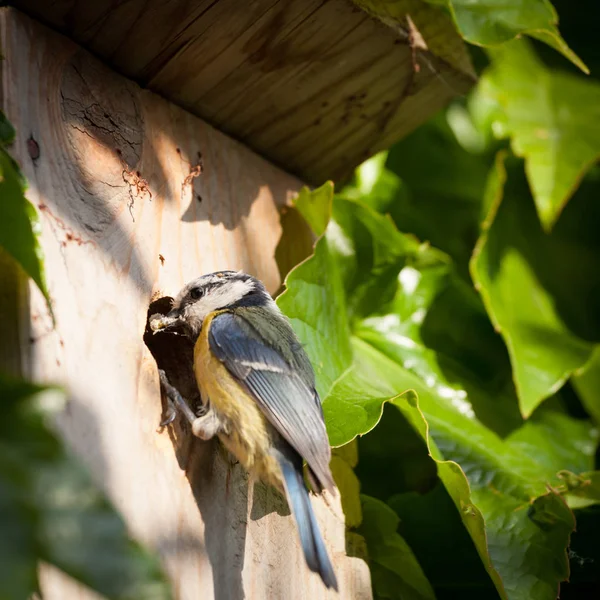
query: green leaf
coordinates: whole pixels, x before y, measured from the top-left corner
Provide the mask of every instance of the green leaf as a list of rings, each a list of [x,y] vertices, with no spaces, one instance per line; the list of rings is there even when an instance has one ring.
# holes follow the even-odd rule
[[[543,407],[518,429],[505,438],[505,442],[511,449],[521,453],[525,456],[531,456],[535,463],[538,476],[548,482],[562,478],[557,474],[564,470],[576,473],[588,472],[594,468],[594,459],[600,435],[600,431],[592,425],[589,421],[577,420],[551,408]]]
[[[598,50],[596,25],[600,8],[596,0],[581,0],[575,5],[569,0],[551,0],[560,18],[560,30],[563,37],[570,42],[572,49],[580,56],[585,58],[585,62],[593,76],[597,78],[600,68],[600,54]],[[545,63],[550,66],[562,69],[568,68],[571,72],[576,72],[578,68],[573,68],[569,65],[565,65],[564,59],[550,48],[541,45],[537,45]]]
[[[472,540],[464,527],[454,503],[443,484],[439,482],[434,488],[426,493],[417,493],[413,492],[396,494],[387,500],[387,504],[397,513],[401,520],[399,531],[414,552],[426,575],[440,598],[482,598],[492,600],[500,597],[483,567]],[[365,440],[372,435],[377,435],[378,426],[374,433],[364,437]]]
[[[490,211],[471,263],[471,273],[492,320],[506,342],[509,351],[522,414],[527,417],[533,412],[540,402],[558,390],[574,371],[581,368],[591,356],[594,345],[573,332],[569,315],[565,311],[561,296],[573,296],[575,286],[565,285],[573,276],[566,272],[572,269],[572,260],[581,260],[585,264],[577,266],[580,272],[588,271],[593,281],[599,278],[594,274],[595,254],[577,254],[577,240],[563,238],[563,231],[558,231],[550,238],[541,229],[518,168],[511,168],[511,176],[507,178],[503,155],[499,155],[490,183]],[[592,299],[591,313],[596,301]],[[596,282],[588,282],[594,288]]]
[[[596,346],[590,360],[584,367],[573,376],[572,381],[574,387],[577,392],[582,403],[589,414],[595,421],[597,425],[600,425],[600,347]]]
[[[0,109],[0,144],[7,145],[13,142],[15,137],[15,131],[12,125],[8,120],[2,111]]]
[[[370,420],[363,424],[371,428],[376,425],[381,402],[390,399],[428,443],[431,455],[438,463],[438,472],[475,544],[482,561],[502,597],[523,599],[556,597],[557,584],[569,574],[566,549],[574,520],[564,501],[555,493],[547,489],[548,484],[559,485],[558,477],[546,477],[546,471],[536,459],[538,449],[533,457],[523,455],[520,447],[504,442],[475,419],[461,412],[429,390],[419,379],[368,345],[357,341],[355,349],[355,369],[338,384],[324,406],[327,423],[346,423],[346,431],[350,434],[350,418],[356,423],[355,407],[368,412]],[[414,389],[419,397],[420,411],[414,401],[392,396],[394,390]],[[523,584],[522,579],[529,576],[535,578],[530,587]],[[545,547],[549,555],[539,556],[538,547]],[[533,523],[531,514],[537,515]]]
[[[550,230],[577,187],[583,175],[600,158],[600,83],[591,79],[547,69],[535,55],[530,45],[521,39],[491,51],[492,65],[485,73],[480,84],[479,95],[487,98],[486,102],[496,104],[501,109],[501,116],[496,115],[496,131],[504,137],[510,137],[512,149],[516,155],[525,159],[527,176],[533,193],[538,214],[545,229]]]
[[[73,577],[110,599],[126,600],[171,598],[170,591],[157,561],[128,537],[124,523],[101,492],[97,490],[86,473],[66,452],[56,436],[49,430],[44,421],[47,402],[39,401],[37,397],[44,389],[18,380],[0,377],[0,392],[3,408],[3,418],[0,423],[0,523],[3,533],[0,542],[0,576],[2,582],[2,599],[21,600],[37,588],[37,562],[43,560],[60,568]]]
[[[436,590],[450,588],[457,596],[462,586],[471,591],[474,586],[481,588],[480,597],[492,597],[493,593],[486,589],[486,582],[478,572],[472,547],[456,530],[455,520],[461,522],[447,508],[447,501],[439,491],[429,491],[432,481],[428,475],[424,479],[416,477],[411,468],[414,463],[416,471],[429,471],[420,452],[415,452],[413,441],[406,444],[405,439],[411,437],[391,406],[385,410],[382,420],[369,434],[361,438],[359,443],[360,459],[357,469],[363,491],[388,502],[405,523],[400,532],[412,547],[425,572]],[[584,476],[587,469],[593,468],[598,431],[587,422],[566,417],[556,406],[552,409],[546,407],[536,412],[530,420],[507,437],[504,444],[498,444],[490,433],[468,434],[479,436],[480,441],[472,444],[468,452],[472,457],[469,462],[481,461],[480,476],[473,472],[467,472],[474,496],[488,491],[479,491],[482,478],[491,490],[495,479],[508,478],[512,481],[519,481],[519,473],[539,480],[539,490],[544,494],[546,483],[565,496],[572,508],[583,505],[575,502],[564,484],[563,474],[557,472],[564,468],[583,473],[572,477],[578,479]],[[497,457],[500,468],[485,463],[484,452],[488,446]],[[533,465],[520,464],[519,455],[535,457]],[[432,437],[439,439],[440,433],[428,416]],[[492,545],[498,542],[498,532],[488,531],[488,539]],[[411,489],[419,489],[419,496],[406,492]],[[517,530],[521,525],[517,516],[513,523]],[[456,419],[456,428],[465,426]],[[516,491],[508,485],[511,497]],[[498,487],[491,492],[499,495]]]
[[[481,46],[495,46],[514,39],[524,34],[536,38],[554,48],[583,71],[589,73],[586,66],[561,37],[558,30],[558,17],[551,3],[547,0],[504,0],[500,2],[492,0],[424,0],[432,5],[444,4],[448,7],[461,34],[467,42]]]
[[[381,213],[390,215],[400,230],[410,232],[447,253],[453,258],[461,272],[468,280],[468,262],[477,239],[481,212],[481,202],[492,155],[463,107],[456,103],[448,112],[443,112],[394,145],[390,150],[368,160],[357,169],[354,182],[342,190],[342,196],[359,200]]]
[[[4,149],[0,147],[0,244],[21,266],[27,275],[32,278],[39,288],[50,306],[50,298],[46,284],[43,263],[43,254],[38,238],[40,231],[39,217],[34,207],[25,197],[25,182],[16,164]]]
[[[361,523],[363,518],[360,500],[360,483],[353,470],[356,463],[349,462],[348,457],[348,448],[352,446],[356,449],[356,442],[352,442],[344,446],[333,450],[330,466],[337,487],[340,493],[342,506],[345,517],[345,524],[347,528],[352,529],[357,528]]]
[[[37,516],[35,508],[30,506],[27,497],[29,478],[27,473],[4,451],[5,443],[3,437],[0,437],[0,529],[2,533],[0,540],[0,580],[2,584],[1,598],[9,600],[27,598],[38,588],[37,577],[37,553],[36,526]],[[24,382],[0,378],[0,387],[4,416],[0,428],[13,414],[9,403],[27,398],[42,391],[40,387]],[[14,449],[8,448],[12,454]]]
[[[303,187],[294,201],[294,205],[306,221],[317,236],[321,236],[324,232],[331,217],[333,194],[333,182],[327,182],[320,187],[312,191],[308,187]]]
[[[363,518],[363,522],[358,531],[366,539],[373,586],[375,591],[375,598],[406,600],[433,600],[435,596],[432,588],[423,573],[411,549],[397,532],[399,518],[386,504],[372,497],[362,495],[361,499]]]
[[[280,309],[289,317],[296,332],[302,340],[310,339],[311,343],[306,349],[312,361],[317,378],[317,389],[322,398],[326,397],[334,383],[349,366],[352,360],[342,280],[336,264],[332,246],[334,242],[331,237],[323,236],[316,243],[314,253],[311,257],[289,273],[285,280],[285,291],[276,299]],[[335,298],[337,302],[323,305],[323,297]],[[329,348],[336,348],[335,353],[330,353]]]
[[[290,316],[318,372],[318,387],[324,399],[323,408],[331,443],[336,447],[372,430],[381,418],[384,402],[392,402],[427,443],[429,451],[437,463],[438,474],[447,489],[487,571],[502,598],[544,600],[556,597],[559,582],[568,576],[566,549],[575,520],[562,498],[552,488],[562,483],[556,475],[567,464],[576,469],[590,465],[579,456],[582,444],[593,448],[595,440],[589,427],[576,427],[568,418],[538,417],[518,436],[522,423],[511,382],[509,360],[499,337],[494,334],[476,297],[454,277],[446,256],[397,231],[389,219],[353,201],[338,197],[334,202],[333,217],[312,256],[288,275],[289,287],[278,303]],[[578,436],[561,451],[540,441],[551,426],[562,435]],[[524,457],[521,444],[526,442],[537,449]],[[537,452],[549,454],[538,461]],[[509,436],[504,441],[494,430]],[[494,381],[494,368],[501,374]]]
[[[334,449],[331,464],[332,473],[341,496],[342,507],[344,511],[346,527],[354,531],[349,534],[354,538],[361,536],[366,544],[375,595],[378,598],[402,599],[407,598],[434,598],[433,592],[410,548],[397,532],[398,518],[384,503],[368,496],[360,496],[360,483],[353,470],[358,461],[357,444],[355,440],[345,445]]]
[[[561,471],[558,476],[563,480],[564,484],[560,489],[567,499],[571,508],[578,509],[598,504],[600,504],[600,471],[595,471],[585,472],[578,474],[567,471]]]

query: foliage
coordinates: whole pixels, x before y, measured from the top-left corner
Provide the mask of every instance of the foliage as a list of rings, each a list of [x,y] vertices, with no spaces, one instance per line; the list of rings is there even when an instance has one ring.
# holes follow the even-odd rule
[[[363,534],[371,552],[369,557],[371,562],[371,576],[375,586],[379,591],[379,595],[384,598],[392,598],[398,596],[426,600],[431,600],[435,598],[432,587],[424,575],[414,555],[405,541],[396,531],[399,519],[395,512],[383,502],[374,498],[364,495],[361,498],[363,518],[361,526],[358,531]]]
[[[38,215],[34,207],[25,197],[26,182],[18,166],[4,147],[13,141],[15,134],[13,127],[0,110],[0,200],[0,247],[9,253],[20,265],[28,276],[31,277],[44,295],[50,307],[50,300],[44,274],[43,255],[38,239],[40,227]]]
[[[478,90],[480,97],[474,101],[488,108],[478,115],[480,119],[490,119],[497,134],[511,138],[513,153],[525,159],[526,171],[540,219],[545,229],[550,230],[583,175],[600,158],[600,83],[567,73],[547,69],[536,56],[531,47],[522,41],[508,44],[492,52],[493,62],[480,83]],[[485,114],[492,107],[498,107],[490,114]]]
[[[351,183],[334,196],[331,184],[300,194],[294,206],[318,236],[313,254],[290,272],[278,305],[290,317],[315,366],[330,440],[342,452],[348,443],[357,444],[358,456],[343,468],[334,468],[349,526],[365,536],[376,598],[429,598],[421,577],[427,578],[436,596],[543,600],[556,598],[570,571],[577,576],[563,590],[590,590],[600,553],[587,541],[597,528],[600,472],[595,471],[599,432],[599,347],[600,243],[598,239],[600,176],[594,164],[600,134],[595,127],[597,103],[584,101],[596,93],[597,82],[546,68],[529,43],[520,39],[489,53],[490,63],[470,99],[456,103],[388,151],[375,156],[359,167]],[[580,514],[589,529],[574,529]],[[582,557],[569,544],[588,553]]]
[[[519,173],[511,173],[507,179],[502,157],[498,157],[489,192],[494,197],[471,263],[473,279],[482,292],[483,299],[492,320],[505,339],[513,366],[513,374],[523,415],[528,417],[541,401],[560,388],[573,372],[583,367],[590,358],[594,347],[593,341],[600,332],[596,324],[595,299],[589,302],[571,301],[570,296],[575,292],[578,298],[590,298],[600,281],[596,268],[597,260],[594,256],[593,246],[585,243],[596,235],[590,228],[594,220],[573,225],[570,218],[576,208],[587,214],[594,212],[595,198],[580,195],[560,225],[551,235],[544,234],[528,197],[526,185]],[[568,271],[576,263],[580,273],[573,278]],[[565,283],[569,283],[569,293],[565,294]],[[589,278],[583,279],[580,272],[587,273]]]
[[[92,483],[88,475],[66,451],[45,422],[65,401],[60,392],[2,376],[0,380],[0,393],[4,415],[0,423],[0,528],[3,534],[0,540],[0,598],[8,600],[22,600],[29,597],[38,587],[37,577],[38,561],[42,560],[58,567],[78,580],[111,599],[134,600],[144,598],[160,600],[170,598],[168,587],[156,560],[128,537],[124,523],[104,496]]]
[[[586,73],[588,68],[568,46],[558,32],[558,16],[549,0],[510,0],[499,3],[488,0],[424,0],[432,4],[441,4],[448,7],[461,34],[466,41],[483,46],[493,46],[512,40],[525,34],[544,42],[556,49]]]

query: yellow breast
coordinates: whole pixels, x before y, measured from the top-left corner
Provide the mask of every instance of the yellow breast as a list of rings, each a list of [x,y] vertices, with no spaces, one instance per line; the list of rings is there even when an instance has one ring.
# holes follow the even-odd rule
[[[260,410],[252,396],[240,385],[221,362],[211,353],[208,337],[211,321],[219,312],[211,314],[204,319],[202,330],[194,349],[194,367],[196,379],[204,402],[209,401],[211,410],[215,411],[223,425],[223,431],[218,435],[222,442],[247,470],[252,472],[262,479],[278,487],[282,488],[282,477],[277,461],[271,456],[272,434],[271,427]]]

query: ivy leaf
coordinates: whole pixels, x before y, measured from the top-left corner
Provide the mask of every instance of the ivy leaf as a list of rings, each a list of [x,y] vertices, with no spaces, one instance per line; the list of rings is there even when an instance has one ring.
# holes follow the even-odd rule
[[[586,410],[600,427],[600,347],[596,346],[590,360],[580,371],[576,373],[572,379],[572,383],[580,398]]]
[[[505,0],[501,4],[487,0],[424,0],[433,5],[443,4],[448,7],[462,36],[467,42],[484,47],[496,46],[514,39],[524,34],[529,35],[551,46],[583,71],[589,73],[586,66],[561,37],[558,30],[558,17],[554,8],[548,0]]]
[[[375,597],[393,600],[431,600],[435,598],[433,591],[410,547],[397,532],[399,518],[386,504],[374,498],[360,494],[360,484],[352,469],[357,463],[358,458],[356,441],[334,449],[331,464],[332,472],[340,494],[348,531],[346,543],[348,550],[348,537],[355,546],[360,539],[360,548],[367,547],[362,557],[369,562]]]
[[[510,448],[527,456],[532,456],[537,466],[538,475],[550,482],[557,479],[564,479],[558,474],[562,471],[577,473],[585,473],[593,469],[596,450],[600,436],[600,431],[588,421],[575,419],[551,408],[543,407],[518,429],[505,438],[505,442]]]
[[[432,588],[422,571],[410,548],[404,540],[397,532],[399,519],[395,512],[384,503],[370,496],[362,495],[361,500],[363,521],[358,531],[366,540],[372,580],[376,598],[384,599],[421,600],[434,600],[435,596]]]
[[[37,212],[31,203],[25,197],[26,184],[17,165],[5,150],[0,146],[0,247],[7,251],[20,265],[28,276],[32,278],[46,299],[50,308],[50,298],[45,279],[43,260],[43,253],[38,239],[41,229]],[[6,119],[0,125],[3,132],[0,135],[6,136]]]
[[[564,207],[578,186],[583,174],[600,158],[600,84],[593,80],[545,68],[529,44],[522,40],[513,42],[491,51],[492,65],[484,74],[478,89],[479,101],[494,104],[500,109],[495,116],[496,131],[501,137],[510,137],[512,150],[516,155],[525,159],[526,170],[540,220],[547,231],[552,228]]]
[[[353,470],[356,465],[357,456],[351,456],[356,454],[356,442],[352,442],[339,448],[335,448],[332,453],[332,457],[330,465],[335,482],[340,494],[342,506],[345,517],[345,524],[348,529],[355,529],[360,525],[363,519],[362,510],[360,500],[360,483]],[[354,448],[353,453],[349,448]]]
[[[595,254],[585,240],[584,226],[565,231],[570,220],[566,214],[560,229],[548,237],[541,229],[518,164],[512,167],[508,179],[502,153],[490,178],[490,211],[471,263],[471,272],[492,320],[504,339],[509,351],[522,414],[527,418],[543,400],[558,390],[571,375],[589,360],[595,345],[585,337],[598,336],[597,302],[593,291],[599,283]],[[581,196],[577,199],[589,207],[594,199]],[[582,205],[578,204],[570,213],[579,217]]]
[[[294,206],[301,214],[317,236],[321,236],[325,231],[331,217],[333,193],[334,187],[332,182],[328,182],[311,192],[308,187],[303,187],[294,201]]]
[[[322,399],[328,395],[334,383],[349,366],[352,359],[348,326],[344,306],[337,303],[323,305],[322,297],[336,297],[340,303],[343,296],[340,279],[332,275],[334,267],[326,238],[321,238],[315,248],[315,254],[303,264],[305,268],[293,270],[286,279],[286,290],[278,297],[277,302],[282,311],[288,316],[296,333],[304,341],[310,340],[310,348],[306,348],[311,358],[317,379],[317,389]]]
[[[68,455],[59,440],[45,424],[46,405],[37,398],[44,388],[0,376],[0,393],[4,413],[0,425],[0,523],[3,534],[0,539],[0,575],[3,597],[9,600],[21,600],[37,589],[37,570],[40,559],[53,565],[112,600],[136,600],[143,597],[152,600],[169,600],[171,593],[157,561],[128,537],[124,523],[101,492],[96,489],[86,472]]]
[[[399,229],[413,234],[449,254],[461,272],[468,280],[468,262],[477,239],[481,214],[481,198],[484,192],[492,154],[487,150],[485,142],[477,131],[464,107],[457,104],[446,112],[441,113],[398,142],[388,151],[376,155],[358,168],[353,182],[342,190],[341,195],[348,198],[359,200],[383,214],[390,214]]]
[[[14,128],[10,122],[9,122],[4,113],[0,109],[0,144],[5,145],[11,144],[14,140],[15,136],[15,132]]]

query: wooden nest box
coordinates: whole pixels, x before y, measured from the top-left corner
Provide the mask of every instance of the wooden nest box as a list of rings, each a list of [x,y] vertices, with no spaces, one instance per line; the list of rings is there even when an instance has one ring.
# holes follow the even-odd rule
[[[314,502],[341,586],[339,597],[326,591],[319,578],[307,570],[287,506],[275,491],[251,482],[216,446],[191,439],[180,422],[164,433],[156,433],[162,410],[156,363],[143,339],[150,302],[161,296],[173,295],[183,284],[201,273],[230,268],[243,269],[262,279],[273,293],[282,283],[274,254],[281,234],[279,211],[303,185],[342,180],[364,159],[410,132],[475,81],[466,51],[443,10],[415,0],[379,2],[336,0],[126,0],[15,0],[0,12],[2,51],[2,108],[18,133],[10,150],[29,182],[28,197],[40,212],[47,278],[56,318],[55,328],[39,291],[27,287],[19,270],[13,269],[13,292],[0,295],[2,339],[9,342],[0,367],[38,381],[62,383],[69,392],[69,408],[59,419],[58,428],[123,514],[133,535],[160,553],[178,599],[371,599],[369,572],[363,559],[348,556],[344,520],[338,497]],[[45,567],[42,576],[44,600],[93,597],[60,574]],[[373,7],[386,11],[373,17]]]

